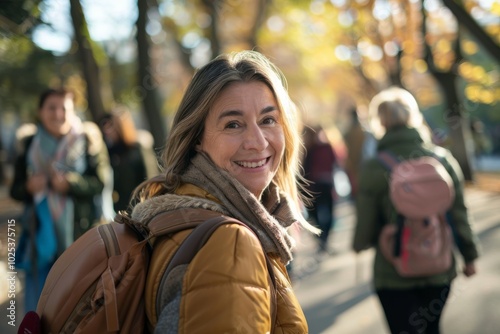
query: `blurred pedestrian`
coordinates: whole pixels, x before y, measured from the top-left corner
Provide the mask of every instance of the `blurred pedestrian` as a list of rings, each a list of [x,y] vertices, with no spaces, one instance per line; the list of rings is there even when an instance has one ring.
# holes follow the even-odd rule
[[[374,156],[376,151],[377,141],[373,134],[365,127],[361,123],[359,119],[358,110],[354,108],[350,111],[351,117],[351,123],[350,127],[344,136],[344,139],[347,150],[347,158],[345,162],[345,170],[348,176],[351,186],[351,197],[354,201],[357,194],[359,178],[359,175],[363,162]]]
[[[493,146],[490,135],[485,127],[484,123],[479,119],[475,118],[470,121],[470,126],[472,141],[474,149],[474,153],[476,160],[477,167],[480,169],[481,167],[481,161],[484,156],[489,154],[493,151]]]
[[[309,217],[322,232],[318,237],[318,253],[328,252],[328,242],[334,223],[334,196],[335,192],[333,175],[336,164],[338,163],[334,148],[330,142],[324,130],[320,125],[315,127],[305,127],[304,138],[304,144],[305,150],[303,160],[304,176],[309,182],[307,189],[312,197],[311,204],[307,206]]]
[[[22,233],[16,254],[16,265],[18,269],[25,269],[25,311],[34,310],[48,271],[58,256],[76,239],[101,219],[101,211],[96,206],[96,199],[101,193],[110,169],[108,154],[99,129],[95,123],[83,122],[74,114],[74,94],[64,89],[48,89],[41,94],[37,113],[38,125],[27,124],[18,131],[17,154],[14,179],[10,191],[11,197],[24,203],[25,207],[22,219]]]
[[[359,252],[370,247],[376,247],[373,280],[374,287],[383,308],[391,333],[439,333],[439,322],[450,291],[452,281],[457,275],[455,266],[440,274],[421,277],[401,277],[393,265],[382,255],[378,238],[383,226],[394,222],[396,214],[389,197],[387,170],[379,159],[374,158],[367,161],[362,169],[356,206],[357,222],[352,249]],[[380,124],[384,133],[378,144],[377,151],[389,151],[403,160],[425,156],[438,156],[453,181],[455,192],[455,198],[447,216],[455,234],[455,239],[465,264],[463,271],[467,277],[476,273],[475,260],[478,256],[476,240],[469,223],[467,209],[464,203],[463,175],[457,162],[452,156],[450,152],[431,143],[431,137],[415,99],[409,92],[400,88],[391,88],[380,93],[373,98],[369,108],[375,122]]]
[[[115,212],[129,209],[129,202],[135,187],[147,179],[154,176],[159,172],[156,158],[152,147],[143,145],[139,139],[139,135],[130,112],[125,106],[117,106],[101,120],[100,124],[109,153],[111,166],[113,170],[113,191],[112,198]]]

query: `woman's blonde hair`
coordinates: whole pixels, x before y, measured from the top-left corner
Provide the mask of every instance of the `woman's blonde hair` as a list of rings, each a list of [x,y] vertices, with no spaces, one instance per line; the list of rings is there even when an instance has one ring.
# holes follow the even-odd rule
[[[377,138],[382,137],[386,130],[396,127],[402,126],[406,126],[414,128],[418,130],[425,141],[430,141],[430,134],[429,129],[414,97],[410,92],[398,87],[391,87],[382,91],[373,97],[369,105],[369,112],[371,120],[371,127],[373,132]]]
[[[281,113],[281,123],[283,128],[285,141],[285,150],[273,182],[289,195],[299,212],[299,202],[301,195],[298,190],[300,186],[298,180],[303,180],[300,173],[299,150],[302,144],[299,129],[298,113],[294,104],[288,94],[286,80],[282,72],[263,55],[254,51],[242,51],[228,54],[222,54],[204,66],[197,70],[186,90],[174,119],[162,156],[164,172],[161,177],[146,182],[136,190],[140,200],[164,193],[172,193],[180,184],[180,176],[188,166],[192,157],[196,154],[196,146],[200,141],[203,134],[205,122],[210,109],[223,90],[233,83],[238,82],[261,82],[267,85],[274,95]]]

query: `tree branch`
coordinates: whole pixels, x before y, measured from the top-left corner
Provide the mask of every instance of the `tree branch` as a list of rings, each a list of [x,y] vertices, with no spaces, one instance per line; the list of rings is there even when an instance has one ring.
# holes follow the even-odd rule
[[[500,62],[500,47],[469,14],[465,9],[460,6],[453,0],[443,0],[444,5],[451,11],[458,21],[460,25],[465,26],[468,31],[473,35],[474,35],[479,42],[489,53],[497,62]]]

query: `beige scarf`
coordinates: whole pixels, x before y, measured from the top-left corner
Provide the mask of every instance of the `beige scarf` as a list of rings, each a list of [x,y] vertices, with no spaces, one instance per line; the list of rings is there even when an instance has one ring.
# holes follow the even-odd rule
[[[181,177],[183,182],[192,184],[203,189],[218,199],[231,216],[245,223],[256,233],[262,244],[266,253],[277,253],[286,265],[292,258],[291,250],[295,242],[285,229],[298,220],[293,214],[285,194],[281,192],[276,185],[271,184],[264,193],[261,202],[249,191],[227,172],[219,168],[204,153],[199,153],[192,160],[190,165]]]

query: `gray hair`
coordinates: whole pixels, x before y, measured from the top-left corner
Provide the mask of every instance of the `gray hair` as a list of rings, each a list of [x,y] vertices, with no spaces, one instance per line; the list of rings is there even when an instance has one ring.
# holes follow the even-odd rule
[[[428,127],[422,114],[419,108],[416,100],[412,94],[406,90],[398,87],[391,87],[382,91],[373,97],[369,105],[369,112],[372,122],[371,126],[375,135],[379,138],[389,129],[400,126],[406,126],[418,129],[425,142],[431,139]]]

